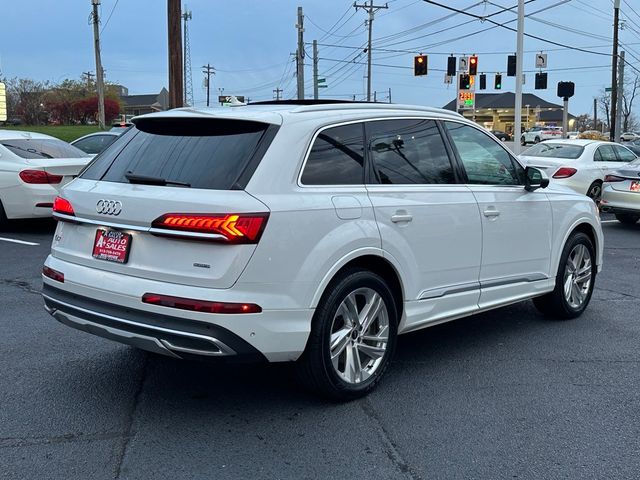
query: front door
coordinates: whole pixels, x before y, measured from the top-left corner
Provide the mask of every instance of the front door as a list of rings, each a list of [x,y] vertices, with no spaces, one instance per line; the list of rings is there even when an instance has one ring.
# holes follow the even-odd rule
[[[506,149],[478,128],[455,122],[445,122],[447,130],[466,174],[468,186],[475,196],[479,207],[483,234],[482,263],[479,277],[482,291],[479,303],[480,308],[486,308],[529,296],[538,289],[548,289],[549,281],[552,228],[552,218],[550,202],[543,190],[528,192],[524,189],[524,170]]]

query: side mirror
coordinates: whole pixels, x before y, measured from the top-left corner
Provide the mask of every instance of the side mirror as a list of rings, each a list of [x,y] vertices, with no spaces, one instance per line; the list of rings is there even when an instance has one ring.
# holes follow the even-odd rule
[[[546,188],[549,184],[549,179],[545,172],[541,170],[534,167],[527,166],[525,170],[525,190],[530,192],[535,190],[539,188]]]

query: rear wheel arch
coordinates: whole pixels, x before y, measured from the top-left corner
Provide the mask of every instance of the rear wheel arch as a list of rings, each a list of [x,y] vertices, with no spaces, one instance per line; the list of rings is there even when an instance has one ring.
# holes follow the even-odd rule
[[[596,265],[599,261],[599,243],[598,238],[592,225],[586,222],[584,222],[575,226],[567,235],[562,244],[563,249],[567,242],[575,232],[581,232],[587,235],[591,241],[593,245],[596,258]]]

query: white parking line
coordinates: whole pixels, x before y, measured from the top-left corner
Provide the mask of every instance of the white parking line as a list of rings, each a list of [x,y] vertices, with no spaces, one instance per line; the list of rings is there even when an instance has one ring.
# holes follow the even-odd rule
[[[0,241],[4,241],[7,242],[20,244],[32,246],[36,246],[40,245],[39,243],[31,242],[24,241],[15,239],[0,237]]]

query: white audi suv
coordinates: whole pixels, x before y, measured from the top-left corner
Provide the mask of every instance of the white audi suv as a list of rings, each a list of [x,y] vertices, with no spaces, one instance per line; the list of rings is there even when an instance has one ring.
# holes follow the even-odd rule
[[[171,357],[247,361],[296,362],[300,379],[315,391],[334,399],[351,399],[368,393],[379,381],[391,361],[398,335],[531,298],[542,312],[554,318],[575,318],[587,308],[602,261],[603,239],[596,205],[584,195],[549,187],[545,174],[536,168],[524,168],[504,146],[482,128],[451,111],[412,106],[359,103],[301,102],[276,102],[211,109],[178,109],[134,118],[134,125],[96,158],[76,179],[64,187],[53,208],[58,225],[43,271],[43,294],[47,310],[59,321],[74,328]]]

